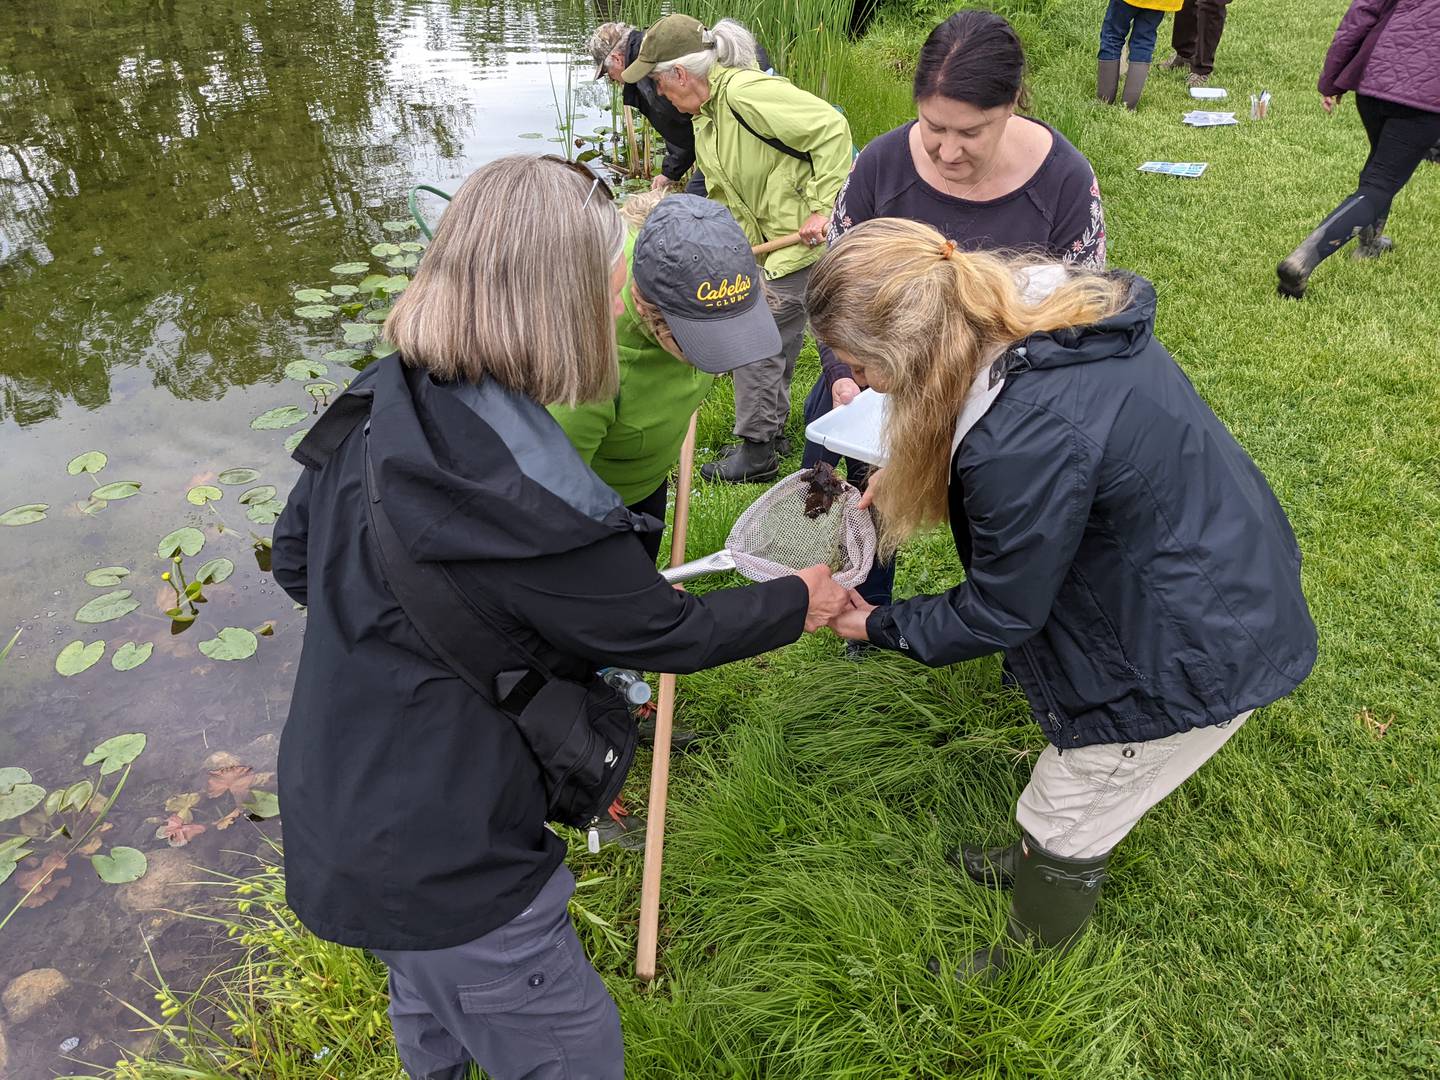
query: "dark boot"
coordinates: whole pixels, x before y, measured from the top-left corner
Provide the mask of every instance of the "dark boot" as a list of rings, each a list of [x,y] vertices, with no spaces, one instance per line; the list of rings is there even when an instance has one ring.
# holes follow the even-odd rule
[[[1177,52],[1172,52],[1171,56],[1165,61],[1158,66],[1163,71],[1173,71],[1183,69],[1188,70],[1191,66],[1192,62],[1188,57],[1183,57]]]
[[[1384,234],[1386,218],[1380,218],[1371,225],[1365,226],[1360,230],[1353,256],[1358,259],[1377,259],[1394,248],[1393,240]]]
[[[1127,69],[1122,97],[1122,101],[1126,108],[1132,111],[1136,110],[1152,64],[1148,63],[1130,63]]]
[[[1298,299],[1304,296],[1310,276],[1323,260],[1339,249],[1366,226],[1374,224],[1373,205],[1364,195],[1352,195],[1343,202],[1276,268],[1279,281],[1277,290],[1281,296]]]
[[[1016,862],[1019,855],[1019,841],[1006,846],[987,849],[963,846],[949,855],[950,861],[961,868],[973,882],[986,887],[1001,890],[1013,887]]]
[[[1119,82],[1120,61],[1099,60],[1098,64],[1097,77],[1097,99],[1109,105],[1114,103]]]
[[[774,450],[774,441],[744,439],[736,452],[723,460],[708,463],[701,467],[701,476],[707,480],[735,483],[768,481],[778,474],[778,462]]]
[[[1094,910],[1106,877],[1110,853],[1087,859],[1066,858],[1047,853],[1028,834],[1023,834],[1015,862],[1013,891],[1006,936],[1014,942],[1067,951],[1084,930]],[[976,951],[967,966],[962,966],[955,976],[962,980],[993,977],[1007,966],[1008,960],[1004,943]]]

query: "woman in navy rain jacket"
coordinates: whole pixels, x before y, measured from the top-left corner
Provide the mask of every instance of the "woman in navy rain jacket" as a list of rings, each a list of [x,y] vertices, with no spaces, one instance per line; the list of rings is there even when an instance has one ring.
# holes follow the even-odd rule
[[[1143,815],[1218,750],[1254,710],[1292,692],[1314,665],[1317,637],[1300,587],[1300,553],[1288,521],[1265,479],[1153,335],[1155,293],[1143,279],[966,254],[928,225],[879,218],[857,227],[840,240],[813,273],[809,299],[815,331],[889,397],[886,468],[872,490],[888,552],[917,530],[948,518],[967,577],[950,591],[874,608],[853,593],[852,608],[833,624],[838,632],[940,666],[1002,651],[1049,741],[1016,808],[1022,838],[1009,848],[963,852],[965,869],[980,883],[1013,888],[1009,937],[1063,947],[1083,929],[1097,900],[1111,851]],[[1000,945],[976,955],[974,970],[992,970],[1006,962]]]

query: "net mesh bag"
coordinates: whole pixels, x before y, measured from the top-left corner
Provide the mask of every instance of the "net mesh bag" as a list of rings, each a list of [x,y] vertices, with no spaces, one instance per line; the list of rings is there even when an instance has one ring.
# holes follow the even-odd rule
[[[854,588],[867,577],[875,558],[877,535],[870,511],[858,508],[861,491],[836,476],[830,466],[822,464],[813,469],[796,472],[780,480],[741,514],[726,540],[737,570],[753,581],[770,581],[817,564],[830,566],[834,580],[845,588]]]

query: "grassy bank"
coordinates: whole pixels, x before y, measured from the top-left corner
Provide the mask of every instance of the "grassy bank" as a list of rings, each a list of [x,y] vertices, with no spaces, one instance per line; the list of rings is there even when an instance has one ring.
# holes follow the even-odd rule
[[[1440,722],[1440,372],[1435,357],[1440,311],[1429,255],[1440,242],[1440,167],[1423,166],[1390,218],[1397,252],[1372,265],[1337,256],[1318,272],[1303,304],[1275,298],[1273,266],[1353,185],[1365,142],[1352,102],[1326,119],[1312,84],[1344,0],[1256,0],[1233,7],[1214,83],[1230,88],[1232,108],[1263,87],[1275,95],[1268,122],[1198,132],[1180,126],[1184,80],[1156,73],[1137,116],[1093,103],[1093,55],[1103,0],[1056,0],[1018,15],[1037,58],[1034,110],[1091,156],[1105,196],[1112,262],[1151,277],[1160,293],[1159,335],[1265,471],[1291,515],[1305,553],[1305,585],[1321,635],[1321,662],[1298,693],[1255,716],[1208,767],[1146,818],[1119,850],[1093,932],[1070,958],[1028,962],[992,986],[964,986],[925,972],[930,956],[949,966],[1002,931],[1001,898],[963,883],[943,858],[955,841],[1009,838],[1013,803],[1043,742],[1020,699],[999,689],[994,659],[933,672],[888,655],[849,665],[828,635],[753,661],[681,680],[681,721],[711,738],[672,772],[660,982],[641,991],[631,977],[641,861],[636,854],[575,850],[577,922],[622,1011],[630,1077],[1415,1077],[1440,1074],[1440,953],[1432,915],[1440,906]],[[188,1001],[168,995],[153,1010],[182,1066],[132,1061],[119,1077],[400,1077],[384,1021],[383,973],[361,954],[315,941],[283,909],[278,873],[225,887],[247,960]],[[929,21],[887,18],[840,62],[868,76],[840,95],[862,141],[905,118],[907,62]],[[757,491],[701,487],[694,498],[691,555],[718,548],[733,518]],[[953,550],[937,536],[902,553],[900,592],[939,591],[958,578]],[[1211,162],[1200,181],[1139,175],[1134,167],[1149,158]],[[717,448],[729,432],[728,402],[719,394],[704,409],[700,443]],[[646,790],[645,761],[631,783],[638,803]]]

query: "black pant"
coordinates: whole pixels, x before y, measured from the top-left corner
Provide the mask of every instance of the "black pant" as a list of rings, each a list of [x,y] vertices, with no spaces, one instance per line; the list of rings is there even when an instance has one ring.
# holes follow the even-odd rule
[[[1432,112],[1357,93],[1356,100],[1357,108],[1371,145],[1370,153],[1362,169],[1356,194],[1365,196],[1375,208],[1377,221],[1387,216],[1394,197],[1405,185],[1440,137],[1440,112]]]
[[[1174,14],[1172,28],[1172,46],[1179,57],[1189,63],[1191,70],[1196,74],[1208,76],[1213,71],[1215,56],[1224,28],[1229,0],[1185,0],[1182,9]]]
[[[644,513],[659,519],[662,524],[666,521],[668,494],[668,481],[662,481],[660,486],[647,497],[627,507],[632,513]],[[658,559],[663,537],[663,529],[650,533],[639,534],[641,541],[652,562]]]

